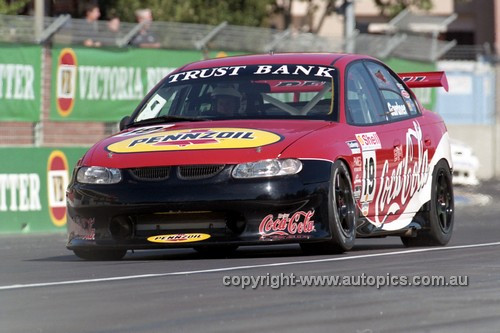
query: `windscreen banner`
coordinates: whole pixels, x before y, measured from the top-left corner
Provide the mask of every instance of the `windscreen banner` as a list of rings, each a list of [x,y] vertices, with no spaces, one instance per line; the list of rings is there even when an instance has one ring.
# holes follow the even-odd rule
[[[18,121],[35,122],[40,120],[41,108],[41,73],[42,47],[37,45],[30,45],[8,44],[0,43],[0,121]]]
[[[93,121],[114,122],[118,121],[123,117],[131,114],[141,100],[162,78],[175,69],[188,63],[200,60],[204,57],[200,51],[190,50],[172,50],[129,48],[123,49],[103,49],[78,47],[68,48],[54,46],[52,50],[52,86],[50,119],[56,121]]]
[[[0,233],[20,233],[61,231],[66,230],[66,191],[73,169],[77,162],[84,154],[88,148],[19,148],[0,148],[0,155],[5,157],[0,165]]]

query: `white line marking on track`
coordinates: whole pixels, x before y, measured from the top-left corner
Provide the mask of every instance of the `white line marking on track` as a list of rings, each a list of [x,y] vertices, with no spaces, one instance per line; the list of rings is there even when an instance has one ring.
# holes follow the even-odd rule
[[[135,275],[122,276],[103,278],[73,280],[54,282],[37,283],[27,284],[20,284],[0,286],[0,291],[5,290],[23,289],[30,288],[69,285],[102,282],[108,282],[126,280],[140,279],[161,277],[183,275],[190,275],[206,273],[210,273],[240,270],[256,268],[285,266],[327,262],[352,260],[388,256],[420,253],[427,252],[452,250],[484,247],[499,246],[500,242],[464,245],[444,247],[426,248],[400,251],[352,256],[319,259],[263,264],[217,268],[200,270],[185,271],[162,273]]]

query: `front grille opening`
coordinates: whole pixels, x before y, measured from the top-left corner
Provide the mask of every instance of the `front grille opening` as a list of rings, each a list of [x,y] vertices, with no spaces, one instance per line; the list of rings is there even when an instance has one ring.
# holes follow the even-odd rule
[[[151,180],[156,181],[161,180],[165,180],[169,178],[170,171],[171,167],[146,167],[144,168],[138,168],[130,169],[131,174],[136,178],[142,180]]]
[[[188,165],[184,166],[178,166],[178,176],[180,179],[191,180],[203,179],[212,177],[218,174],[224,169],[225,165]]]
[[[226,213],[221,212],[201,211],[191,212],[168,212],[148,214],[136,215],[133,217],[135,222],[135,233],[139,236],[144,236],[157,235],[162,233],[177,232],[187,232],[204,231],[210,233],[210,231],[220,231],[224,232],[227,228],[227,218]]]

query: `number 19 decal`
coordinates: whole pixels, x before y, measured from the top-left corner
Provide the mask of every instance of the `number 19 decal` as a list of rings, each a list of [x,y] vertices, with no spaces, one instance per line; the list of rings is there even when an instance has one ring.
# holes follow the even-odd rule
[[[365,151],[362,153],[363,159],[363,168],[362,189],[361,202],[371,202],[374,197],[376,185],[376,156],[375,151]]]

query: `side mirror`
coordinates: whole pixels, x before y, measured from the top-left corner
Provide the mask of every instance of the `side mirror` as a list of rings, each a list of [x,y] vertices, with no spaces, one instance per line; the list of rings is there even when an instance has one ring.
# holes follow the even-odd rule
[[[127,125],[128,125],[131,118],[130,116],[126,116],[122,118],[119,124],[119,127],[120,131],[124,130]]]

